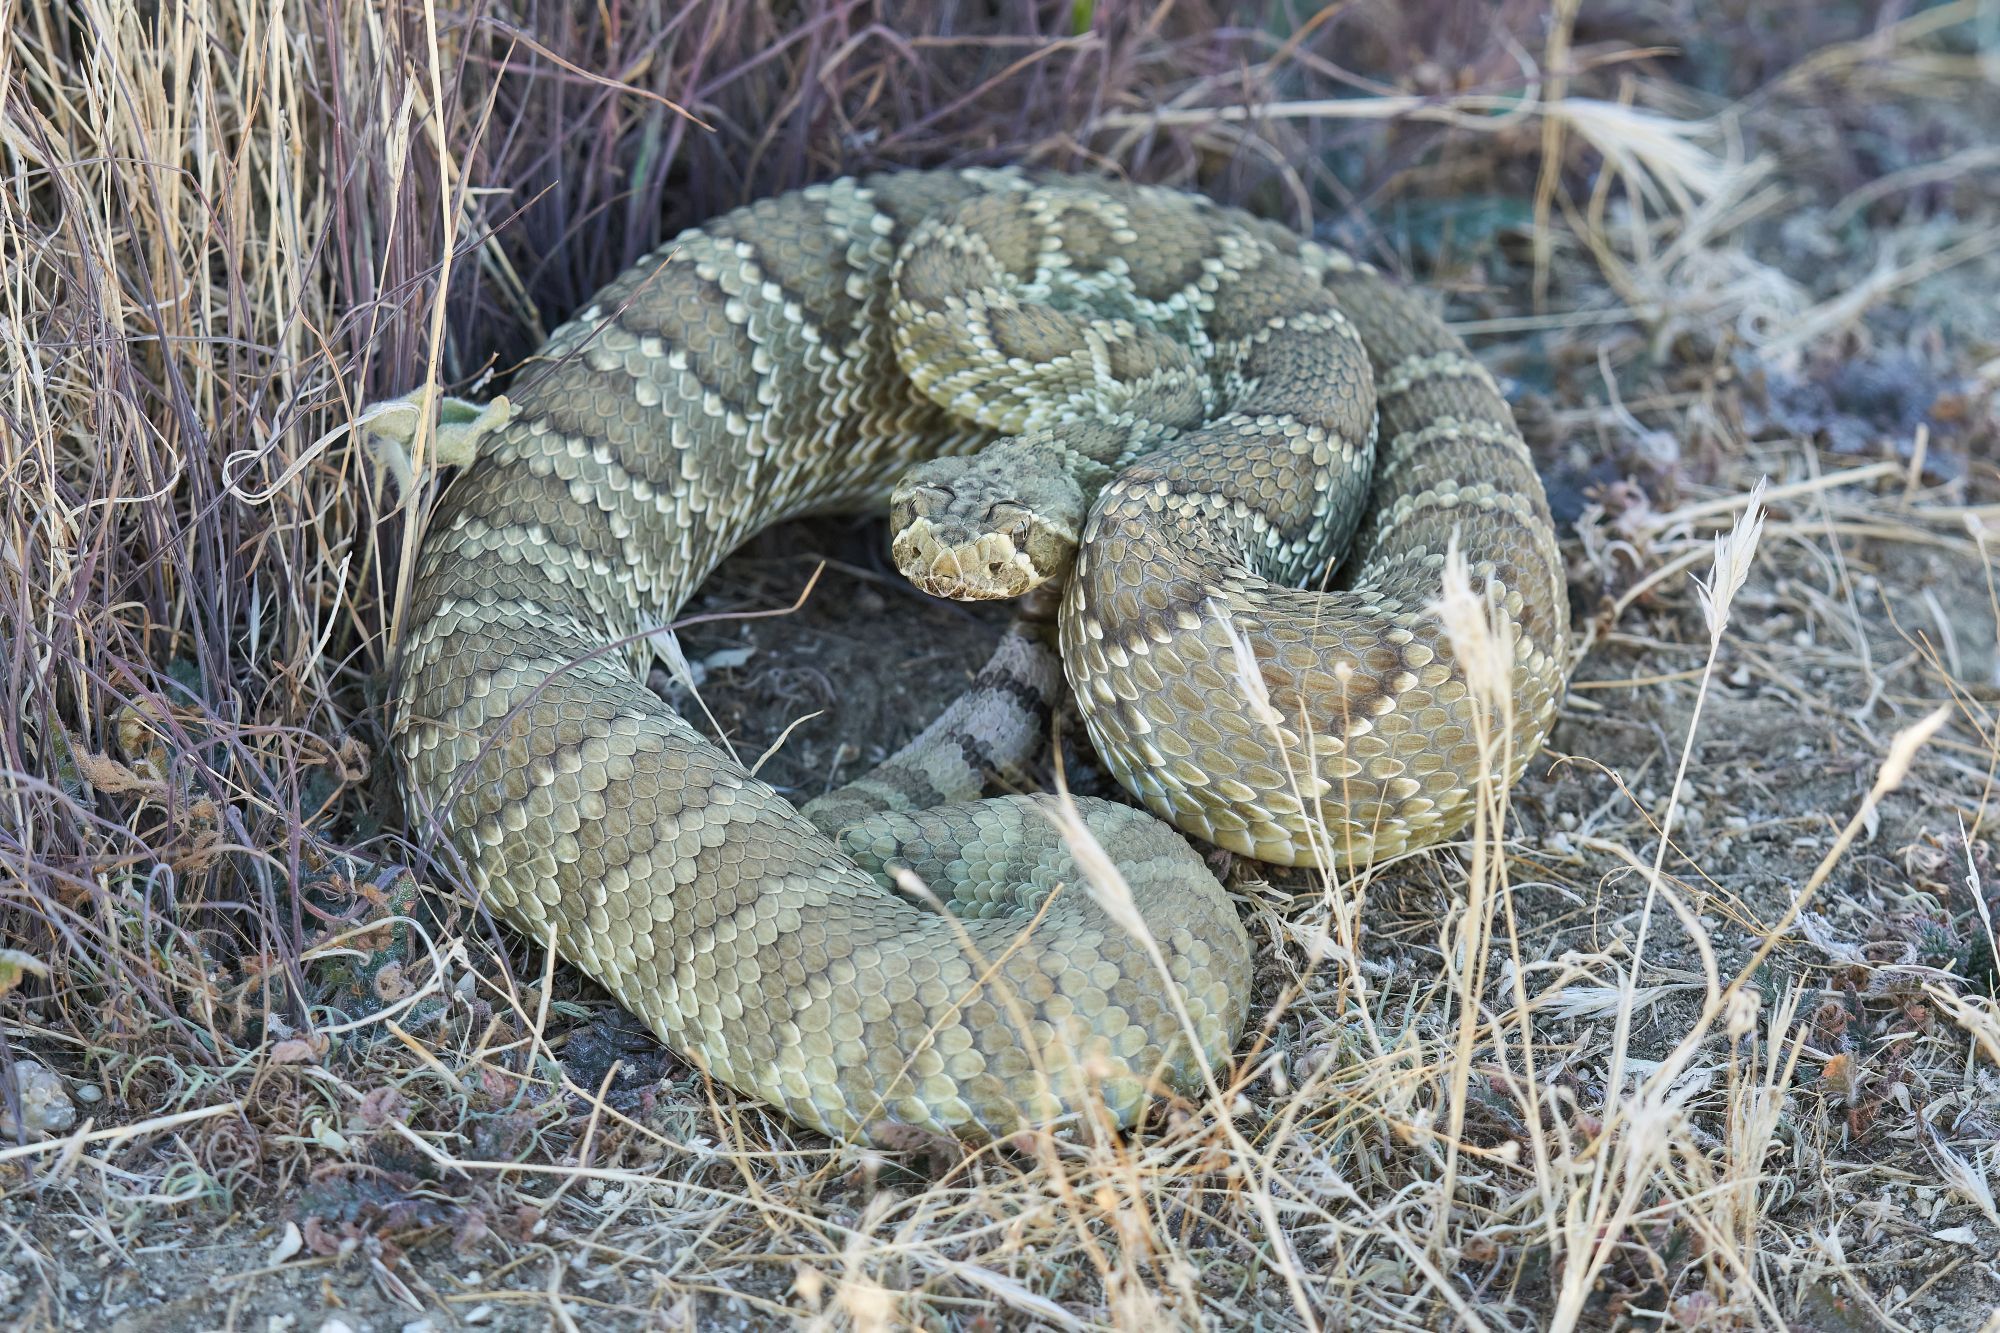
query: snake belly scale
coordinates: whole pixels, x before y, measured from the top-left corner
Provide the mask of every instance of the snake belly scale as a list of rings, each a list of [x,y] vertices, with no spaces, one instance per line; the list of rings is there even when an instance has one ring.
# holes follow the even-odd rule
[[[764,525],[807,513],[879,509],[911,465],[1053,431],[1096,448],[1103,474],[1060,609],[1064,664],[1093,739],[1124,785],[1156,812],[1212,842],[1276,860],[1358,860],[1446,836],[1464,823],[1482,769],[1464,677],[1426,613],[1453,532],[1517,631],[1508,764],[1517,773],[1552,721],[1568,615],[1548,510],[1504,403],[1455,338],[1363,265],[1193,195],[970,170],[847,179],[761,201],[686,233],[610,285],[556,334],[511,397],[516,411],[443,495],[421,548],[391,725],[414,820],[435,820],[495,913],[582,968],[681,1054],[815,1129],[858,1139],[899,1123],[964,1136],[1000,1135],[1096,1102],[1128,1123],[1160,1084],[1189,1088],[1233,1046],[1249,992],[1249,943],[1227,897],[1185,838],[1144,812],[1110,802],[1020,796],[855,815],[824,830],[716,748],[642,683],[649,642],[726,553]],[[1054,266],[1079,272],[1096,311],[1037,303],[1032,279],[988,303],[973,253],[1019,278]],[[1279,584],[1314,575],[1358,527],[1339,593],[1290,593]],[[1240,674],[1254,668],[1275,711],[1244,719]],[[1118,870],[1109,899],[1084,883],[1094,843]],[[1368,484],[1377,398],[1383,457]]]

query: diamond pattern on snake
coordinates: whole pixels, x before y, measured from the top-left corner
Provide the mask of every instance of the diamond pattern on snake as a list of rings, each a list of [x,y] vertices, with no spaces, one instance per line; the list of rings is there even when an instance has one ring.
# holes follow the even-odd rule
[[[1084,178],[973,170],[845,179],[764,200],[687,231],[611,284],[551,338],[510,419],[445,491],[422,545],[391,723],[413,820],[437,820],[495,913],[597,979],[674,1050],[809,1127],[857,1140],[899,1125],[982,1139],[1097,1107],[1128,1124],[1162,1088],[1195,1090],[1238,1039],[1250,986],[1250,945],[1231,903],[1188,837],[1280,864],[1354,865],[1439,841],[1467,824],[1482,782],[1516,777],[1549,730],[1562,688],[1568,605],[1552,522],[1528,454],[1490,377],[1433,315],[1363,263],[1195,195]],[[644,685],[647,629],[670,618],[727,553],[760,528],[801,514],[888,508],[903,571],[941,596],[1028,597],[1029,608],[963,699],[876,773],[801,810],[745,772]],[[1453,540],[1507,622],[1514,654],[1500,770],[1482,752],[1467,678],[1431,608]],[[1029,763],[1065,679],[1099,754],[1144,810],[1100,800],[979,796]],[[1128,893],[1102,896],[1099,848]]]

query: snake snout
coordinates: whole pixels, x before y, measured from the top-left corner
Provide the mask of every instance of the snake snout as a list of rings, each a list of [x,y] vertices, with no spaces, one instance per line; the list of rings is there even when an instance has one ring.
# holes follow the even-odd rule
[[[892,541],[892,555],[899,569],[918,587],[930,595],[959,600],[1001,600],[1022,596],[1049,576],[1036,568],[1029,554],[1007,533],[981,532],[959,522],[914,516],[899,526]]]

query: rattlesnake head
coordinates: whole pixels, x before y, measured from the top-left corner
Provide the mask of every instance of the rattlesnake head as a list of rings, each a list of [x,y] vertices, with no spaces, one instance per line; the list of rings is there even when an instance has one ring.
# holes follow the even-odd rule
[[[902,573],[927,594],[959,600],[1013,599],[1069,572],[1088,507],[1084,487],[1056,451],[1033,439],[1015,438],[999,441],[977,456],[936,458],[911,469],[891,496],[892,555]]]

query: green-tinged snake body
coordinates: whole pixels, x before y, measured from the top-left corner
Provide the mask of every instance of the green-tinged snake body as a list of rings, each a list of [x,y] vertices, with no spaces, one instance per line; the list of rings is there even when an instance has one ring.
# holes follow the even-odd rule
[[[1189,834],[1274,862],[1352,863],[1437,840],[1464,826],[1481,781],[1516,776],[1553,721],[1567,622],[1561,567],[1540,483],[1492,381],[1437,320],[1362,264],[1197,197],[1137,187],[975,170],[848,179],[762,201],[686,233],[616,281],[554,335],[502,428],[444,494],[420,554],[392,724],[414,815],[438,820],[494,911],[594,976],[670,1045],[724,1081],[838,1137],[867,1137],[899,1122],[958,1135],[998,1135],[1095,1104],[1124,1123],[1162,1086],[1192,1087],[1231,1048],[1246,1011],[1250,948],[1229,900],[1186,839],[1149,815],[1111,802],[1033,797],[969,800],[1032,734],[1054,684],[1028,630],[1017,630],[962,703],[881,776],[803,814],[709,743],[643,684],[648,630],[667,622],[724,555],[760,527],[803,513],[896,506],[899,562],[952,584],[1059,585],[1062,662],[1094,744],[1128,791]],[[1432,608],[1453,538],[1508,629],[1510,688],[1498,710],[1479,703]],[[1316,589],[1351,537],[1331,589]]]

